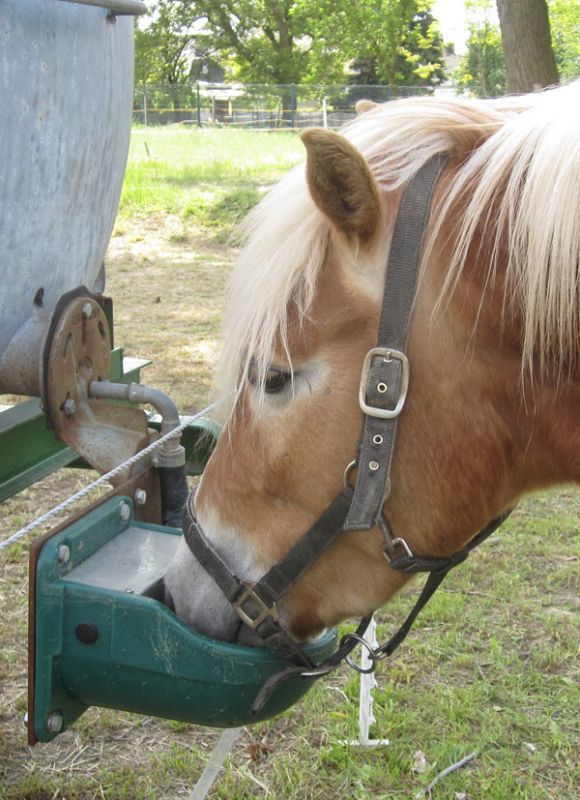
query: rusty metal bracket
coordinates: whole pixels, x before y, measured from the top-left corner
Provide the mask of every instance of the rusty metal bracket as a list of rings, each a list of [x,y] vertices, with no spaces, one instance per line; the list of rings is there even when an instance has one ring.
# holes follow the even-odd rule
[[[64,296],[57,306],[48,334],[44,356],[43,402],[48,423],[58,439],[71,447],[100,473],[106,472],[144,448],[157,436],[156,432],[148,429],[146,412],[138,408],[90,398],[88,388],[91,381],[108,380],[111,337],[108,322],[103,310],[95,298],[88,294],[76,294],[72,296]],[[125,480],[128,475],[122,474],[118,480]]]

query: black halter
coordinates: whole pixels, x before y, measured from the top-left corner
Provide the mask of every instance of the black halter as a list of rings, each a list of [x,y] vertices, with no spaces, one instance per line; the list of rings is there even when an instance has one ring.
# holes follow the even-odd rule
[[[263,639],[264,644],[291,662],[289,667],[269,680],[256,698],[253,708],[256,712],[264,705],[274,688],[282,681],[298,675],[307,676],[327,674],[344,660],[356,668],[348,655],[359,642],[369,650],[373,671],[378,661],[390,655],[406,637],[416,617],[452,568],[466,559],[470,551],[495,531],[510,512],[497,516],[463,548],[450,557],[436,557],[414,554],[404,539],[395,537],[381,509],[390,492],[390,471],[398,418],[405,402],[409,377],[409,365],[405,353],[422,249],[422,243],[433,192],[447,159],[442,153],[429,160],[409,182],[401,200],[390,251],[377,344],[367,355],[363,364],[358,400],[364,415],[364,425],[357,459],[346,467],[343,490],[281,561],[276,564],[256,583],[249,584],[239,579],[208,542],[195,516],[191,500],[184,528],[185,540],[196,559],[211,576],[244,623]],[[392,569],[405,573],[427,572],[429,576],[419,598],[403,624],[388,642],[374,649],[362,638],[371,616],[363,618],[355,632],[343,637],[336,652],[321,664],[314,664],[299,643],[294,640],[279,620],[277,602],[315,562],[329,545],[344,531],[368,530],[377,526],[383,535],[383,552]],[[358,469],[354,492],[347,481],[350,472],[356,465]]]

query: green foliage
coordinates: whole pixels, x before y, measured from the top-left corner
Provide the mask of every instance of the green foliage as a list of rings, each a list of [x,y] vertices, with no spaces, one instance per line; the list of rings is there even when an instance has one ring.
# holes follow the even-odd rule
[[[416,11],[407,23],[406,29],[401,31],[400,36],[392,38],[389,45],[392,50],[390,58],[386,59],[386,51],[382,49],[384,45],[376,41],[374,50],[369,46],[364,56],[354,59],[351,66],[352,74],[351,82],[357,84],[377,85],[387,83],[393,86],[435,86],[445,78],[443,67],[443,41],[437,20],[433,16],[431,11],[416,4]]]
[[[188,3],[183,0],[156,0],[148,5],[152,15],[152,19],[147,19],[147,27],[137,27],[135,34],[135,73],[137,82],[167,83],[171,84],[183,82],[190,76],[191,60],[195,35],[195,26],[198,16],[195,12],[195,4]]]
[[[324,0],[194,0],[156,0],[149,5],[153,16],[136,32],[136,80],[154,83],[172,83],[199,79],[222,80],[225,73],[228,78],[245,82],[283,84],[344,82],[345,72],[353,63],[363,70],[371,70],[374,82],[382,84],[431,85],[442,79],[442,41],[438,26],[430,11],[431,3],[426,0]]]
[[[460,91],[471,93],[481,97],[491,97],[504,94],[506,86],[506,74],[500,28],[493,18],[491,0],[470,0],[466,3],[471,15],[469,30],[468,49],[454,75],[455,82]],[[548,0],[552,47],[562,82],[580,76],[580,5],[563,0]]]
[[[207,35],[213,42],[223,61],[228,64],[233,78],[244,81],[287,84],[300,82],[307,65],[307,49],[302,42],[302,37],[307,35],[309,26],[308,21],[312,13],[311,8],[317,5],[297,0],[230,0],[224,3],[217,0],[199,0],[189,5],[205,20]]]
[[[492,18],[492,5],[490,0],[476,0],[466,4],[471,14],[469,28],[468,49],[454,75],[454,80],[459,91],[473,94],[480,97],[494,97],[504,93],[506,85],[506,74],[500,27]]]
[[[580,3],[572,3],[567,0],[548,0],[548,9],[550,18],[552,45],[561,80],[565,81],[580,76]]]

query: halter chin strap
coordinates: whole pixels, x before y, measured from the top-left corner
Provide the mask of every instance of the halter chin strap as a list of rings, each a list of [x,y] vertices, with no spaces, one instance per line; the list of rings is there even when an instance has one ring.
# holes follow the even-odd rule
[[[345,660],[355,667],[348,654],[360,643],[367,647],[373,664],[390,655],[406,637],[416,617],[452,568],[464,561],[472,550],[494,532],[511,511],[495,518],[463,548],[448,558],[414,554],[404,539],[394,537],[382,508],[390,489],[390,470],[398,417],[404,405],[409,379],[409,365],[405,352],[427,218],[434,189],[448,158],[443,153],[429,160],[410,181],[403,194],[391,245],[377,345],[367,355],[363,364],[359,395],[364,421],[358,460],[347,466],[344,489],[286,555],[257,582],[249,583],[240,580],[206,539],[191,506],[184,522],[184,537],[193,555],[214,580],[242,621],[262,639],[264,644],[291,662],[288,668],[270,678],[260,691],[253,705],[254,713],[262,708],[275,688],[283,681],[296,676],[320,676],[328,673]],[[372,650],[363,637],[371,617],[364,617],[355,632],[344,636],[334,654],[320,664],[314,664],[299,643],[294,640],[280,620],[277,603],[343,531],[368,530],[377,526],[383,535],[383,552],[392,569],[405,573],[427,572],[429,576],[419,598],[403,624],[386,644]],[[355,491],[348,485],[349,470],[358,465]]]

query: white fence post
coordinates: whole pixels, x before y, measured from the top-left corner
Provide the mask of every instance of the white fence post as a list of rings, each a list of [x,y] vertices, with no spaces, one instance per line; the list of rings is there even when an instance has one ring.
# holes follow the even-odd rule
[[[343,743],[364,747],[371,747],[390,744],[389,739],[370,739],[369,734],[370,727],[376,722],[373,710],[373,700],[372,691],[378,685],[373,673],[360,673],[359,699],[359,740],[348,740]],[[376,622],[373,616],[365,633],[365,639],[372,648],[376,648],[378,644],[376,637]],[[372,664],[367,648],[363,646],[361,650],[361,669],[368,669]]]

